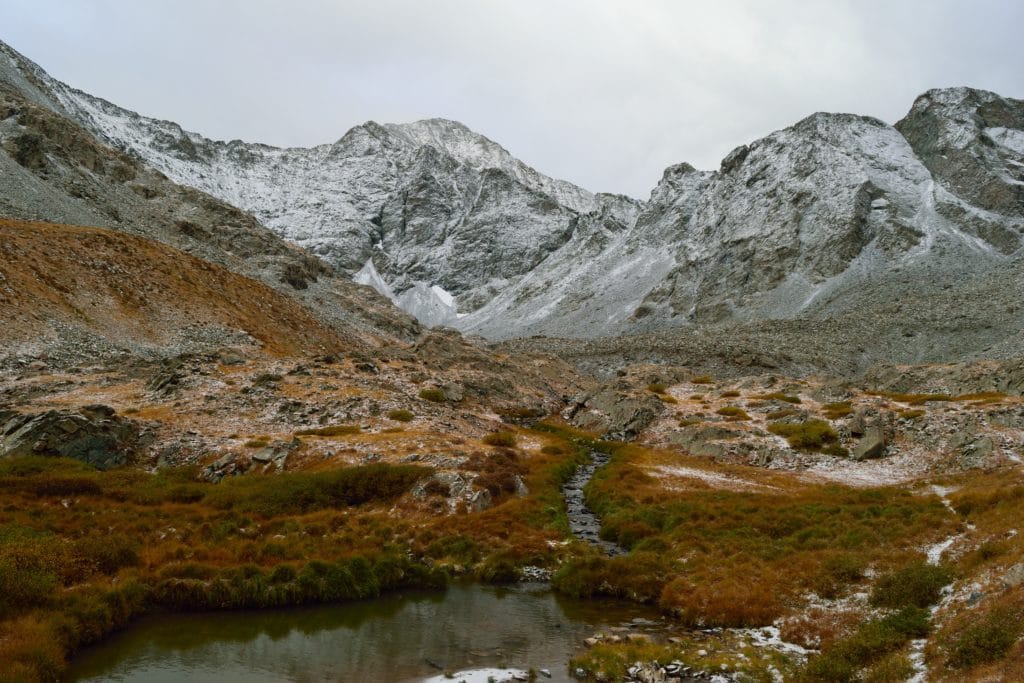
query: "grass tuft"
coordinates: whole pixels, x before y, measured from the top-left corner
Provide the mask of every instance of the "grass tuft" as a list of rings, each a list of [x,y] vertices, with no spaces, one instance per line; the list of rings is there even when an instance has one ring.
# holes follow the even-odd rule
[[[444,391],[438,388],[423,388],[418,394],[421,399],[435,403],[443,403],[445,400],[445,396]]]

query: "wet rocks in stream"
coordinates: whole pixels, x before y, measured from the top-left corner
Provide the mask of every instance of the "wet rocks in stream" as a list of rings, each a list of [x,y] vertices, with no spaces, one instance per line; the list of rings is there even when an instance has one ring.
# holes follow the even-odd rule
[[[597,469],[607,464],[610,459],[609,455],[592,450],[589,462],[579,467],[563,487],[563,491],[570,528],[574,536],[602,550],[606,555],[613,556],[626,554],[626,550],[614,543],[599,538],[600,520],[587,506],[585,502],[584,488],[593,476]]]

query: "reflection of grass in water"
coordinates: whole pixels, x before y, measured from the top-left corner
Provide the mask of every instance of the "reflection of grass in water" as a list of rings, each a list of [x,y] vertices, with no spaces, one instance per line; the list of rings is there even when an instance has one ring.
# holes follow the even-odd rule
[[[601,627],[625,622],[637,616],[652,618],[657,614],[634,604],[600,600],[589,603],[571,600],[535,586],[489,587],[472,584],[452,584],[445,592],[411,591],[338,606],[200,613],[148,617],[83,656],[72,673],[78,677],[102,677],[116,670],[123,672],[155,666],[184,666],[180,674],[187,675],[189,666],[208,671],[219,662],[237,661],[240,652],[265,637],[277,646],[253,645],[266,660],[285,664],[291,652],[306,651],[313,645],[332,659],[293,661],[288,676],[321,675],[324,667],[331,666],[343,677],[348,675],[342,654],[352,650],[364,664],[372,652],[380,659],[380,675],[409,667],[415,677],[425,658],[455,669],[504,663],[516,665],[536,651],[554,652],[566,662],[580,639]],[[248,663],[261,668],[259,659]]]

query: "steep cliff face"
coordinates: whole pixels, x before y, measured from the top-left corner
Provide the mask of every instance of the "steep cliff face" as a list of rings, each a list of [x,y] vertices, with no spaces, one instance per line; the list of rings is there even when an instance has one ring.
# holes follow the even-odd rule
[[[939,211],[969,232],[1006,254],[1016,253],[1021,247],[1021,233],[1024,222],[1024,102],[1000,97],[994,93],[967,88],[928,91],[917,99],[907,116],[896,124],[897,129],[905,136],[917,155],[946,192],[940,196]]]

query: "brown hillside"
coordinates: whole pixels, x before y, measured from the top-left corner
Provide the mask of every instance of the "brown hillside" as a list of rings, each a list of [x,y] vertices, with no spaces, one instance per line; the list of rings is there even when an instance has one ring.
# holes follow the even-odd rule
[[[0,343],[7,345],[42,342],[57,335],[58,330],[80,332],[119,347],[159,347],[184,341],[197,330],[244,331],[256,339],[266,351],[277,354],[337,351],[353,345],[308,314],[300,304],[265,285],[159,243],[106,229],[0,219]]]

